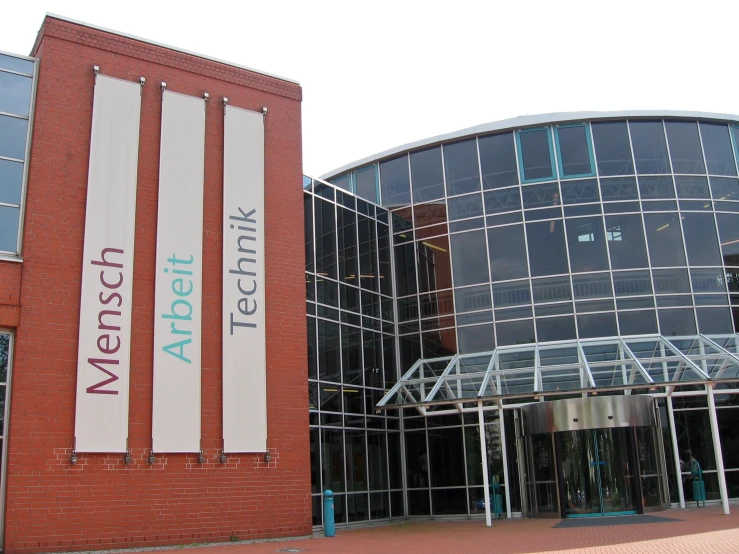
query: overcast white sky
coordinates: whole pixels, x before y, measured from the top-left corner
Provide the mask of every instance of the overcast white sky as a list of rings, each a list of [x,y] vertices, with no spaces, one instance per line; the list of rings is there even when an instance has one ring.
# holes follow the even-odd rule
[[[303,145],[305,173],[317,176],[350,162],[402,144],[486,122],[522,115],[559,111],[642,109],[671,109],[739,113],[739,1],[568,1],[391,1],[353,2],[250,0],[212,2],[137,0],[112,1],[98,0],[17,0],[2,2],[0,26],[0,50],[28,54],[46,11],[299,80],[303,88]]]

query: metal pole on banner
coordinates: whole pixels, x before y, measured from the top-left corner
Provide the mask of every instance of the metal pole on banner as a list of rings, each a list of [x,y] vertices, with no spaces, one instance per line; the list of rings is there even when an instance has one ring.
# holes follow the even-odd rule
[[[484,418],[482,406],[482,402],[478,400],[478,410],[481,454],[481,460],[483,475],[484,497],[486,524],[487,527],[491,527],[492,525],[488,470],[487,459],[487,450],[484,423]]]

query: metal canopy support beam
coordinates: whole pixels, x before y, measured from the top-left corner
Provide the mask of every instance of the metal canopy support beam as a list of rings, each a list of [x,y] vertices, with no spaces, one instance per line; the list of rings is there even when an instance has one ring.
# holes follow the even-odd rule
[[[504,418],[504,412],[500,403],[498,411],[499,417],[500,435],[502,455],[505,490],[506,506],[506,516],[509,520],[512,516],[511,511],[510,492],[508,468],[507,451]]]
[[[577,345],[578,356],[580,360],[581,366],[584,367],[590,387],[595,389],[596,387],[592,373],[581,345],[579,342]]]
[[[710,423],[717,469],[717,473],[719,484],[720,495],[722,504],[723,512],[726,516],[730,514],[729,503],[724,468],[722,450],[720,436],[718,427],[713,386],[707,385],[709,412]]]
[[[674,345],[667,339],[663,338],[664,341],[672,351],[686,363],[690,367],[705,379],[710,380],[709,376],[702,368],[697,365],[689,358],[678,348]]]
[[[490,499],[489,480],[487,460],[487,449],[482,401],[478,401],[478,413],[480,438],[481,456],[481,460],[483,476],[484,497],[486,524],[487,528],[492,526]]]
[[[496,350],[492,355],[490,361],[486,370],[485,376],[478,392],[478,397],[484,396],[484,393],[492,374],[492,372],[496,364],[498,355]],[[499,389],[494,392],[499,393]]]
[[[731,352],[725,348],[721,346],[711,339],[703,335],[699,335],[703,340],[718,350],[722,353],[730,357],[735,363],[739,365],[739,356]]]
[[[432,400],[446,379],[443,379],[448,375],[455,366],[458,359],[460,355],[455,355],[451,360],[440,376],[437,380],[434,386],[426,397],[425,396],[424,402],[428,402]]]
[[[685,498],[684,494],[681,470],[681,465],[679,455],[673,407],[672,398],[668,396],[666,400],[668,411],[673,457],[673,461],[675,465],[676,477],[680,508],[685,508]]]
[[[398,381],[384,397],[378,402],[377,407],[383,407],[391,397],[400,390],[404,383],[417,369],[423,362],[423,359],[418,359],[411,367]]]
[[[650,384],[654,384],[653,380],[649,374],[640,361],[627,344],[621,339],[619,339],[619,343],[621,344],[625,351],[631,358],[636,365],[642,375]]]

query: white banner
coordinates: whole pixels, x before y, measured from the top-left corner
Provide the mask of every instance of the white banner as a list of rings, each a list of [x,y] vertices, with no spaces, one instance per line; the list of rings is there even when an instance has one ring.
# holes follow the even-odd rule
[[[227,106],[225,112],[224,147],[223,279],[223,418],[224,452],[267,452],[267,443],[265,296],[264,235],[264,116],[260,113]]]
[[[153,378],[152,450],[157,453],[198,452],[201,448],[201,334],[202,312],[202,252],[205,129],[205,100],[163,91],[160,154],[155,299]]]
[[[95,80],[90,151],[82,274],[75,427],[75,447],[78,452],[125,452],[127,448],[129,399],[130,350],[136,195],[141,100],[141,84],[97,75]]]

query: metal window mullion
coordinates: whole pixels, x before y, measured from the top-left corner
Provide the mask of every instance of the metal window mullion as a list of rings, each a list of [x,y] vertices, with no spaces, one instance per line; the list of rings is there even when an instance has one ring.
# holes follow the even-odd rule
[[[530,298],[529,305],[532,311],[532,315],[531,319],[533,328],[535,344],[538,342],[536,319],[534,309],[534,299],[532,281],[532,274],[528,244],[527,227],[527,222],[523,216],[524,209],[523,206],[523,197],[522,184],[523,180],[521,177],[522,169],[519,165],[518,160],[519,158],[517,133],[513,130],[512,137],[514,148],[514,154],[516,157],[516,163],[518,182],[517,187],[522,218],[521,223],[524,235],[525,249],[527,269],[527,275],[526,280],[529,287],[529,294]],[[492,278],[491,280],[491,290],[492,288]]]
[[[580,359],[580,367],[585,370],[589,384],[594,390],[596,387],[592,373],[581,345],[578,340],[577,347],[578,355]]]
[[[655,383],[640,361],[623,339],[619,339],[619,343],[620,343],[624,350],[632,359],[634,363],[639,370],[642,375],[647,381],[650,385]]]
[[[684,228],[682,222],[682,213],[678,199],[674,178],[674,171],[669,143],[666,132],[666,124],[663,118],[662,122],[664,138],[668,153],[668,159],[670,166],[670,175],[673,185],[674,190],[680,229],[681,239],[683,246],[686,266],[689,268],[690,264],[685,236]],[[689,269],[688,269],[689,283],[691,298],[693,304],[692,308],[696,332],[698,330],[698,325],[696,308],[692,280]],[[718,239],[718,231],[716,228],[716,235]],[[700,131],[698,128],[699,136],[700,141]],[[695,125],[699,127],[696,120]],[[658,313],[658,321],[659,323],[659,310]],[[701,151],[702,149],[702,141],[701,143]],[[655,299],[655,307],[656,305],[656,298]],[[660,333],[662,331],[660,326]],[[656,290],[654,292],[656,296]],[[705,158],[704,165],[705,167]]]
[[[652,288],[651,296],[656,307],[652,308],[656,320],[658,333],[660,331],[659,320],[656,305],[656,295],[654,289],[654,277],[651,258],[649,240],[646,227],[645,213],[641,204],[642,200],[635,158],[633,143],[630,130],[630,121],[626,119],[627,127],[627,131],[631,153],[635,179],[637,186],[637,196],[639,204],[639,216],[642,222],[642,228],[647,259],[648,266],[647,270],[649,271]],[[615,297],[615,281],[614,284],[614,299]],[[618,314],[618,309],[616,305],[616,311]],[[619,334],[621,332],[619,324]],[[663,134],[664,136],[664,127]]]
[[[538,343],[536,343],[534,349],[535,356],[534,367],[534,394],[535,394],[541,391],[541,377],[540,356]]]

